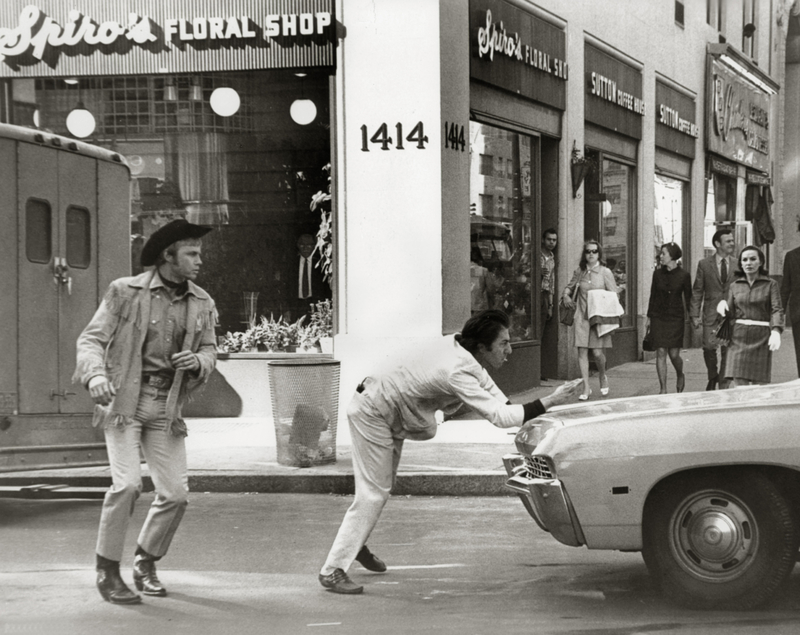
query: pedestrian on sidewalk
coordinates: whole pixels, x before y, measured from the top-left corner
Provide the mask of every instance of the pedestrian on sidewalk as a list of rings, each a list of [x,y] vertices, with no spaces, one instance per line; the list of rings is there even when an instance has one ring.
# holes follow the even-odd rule
[[[685,376],[683,372],[683,361],[680,354],[683,345],[686,310],[691,301],[692,289],[690,274],[680,267],[679,262],[683,252],[676,243],[670,242],[661,246],[659,258],[660,265],[653,274],[646,324],[646,329],[650,329],[653,345],[656,350],[656,367],[660,388],[660,394],[667,394],[667,355],[677,373],[676,388],[677,393],[683,392],[685,385]]]
[[[579,365],[584,386],[583,391],[578,400],[586,401],[592,393],[589,383],[589,350],[591,350],[598,370],[601,396],[606,396],[609,392],[609,386],[606,374],[606,357],[603,349],[613,346],[611,333],[598,335],[597,328],[590,324],[588,310],[588,292],[597,289],[618,292],[612,271],[606,267],[601,244],[595,240],[585,241],[579,265],[562,295],[565,306],[569,308],[577,305],[573,325]],[[577,288],[577,299],[572,295]]]
[[[771,379],[772,352],[779,350],[784,323],[784,314],[778,283],[768,275],[765,265],[766,260],[763,252],[755,246],[746,246],[739,255],[739,268],[727,294],[727,298],[719,303],[718,312],[721,316],[730,310],[734,319],[732,335],[725,365],[725,377],[730,383],[730,387],[754,384],[769,384]]]
[[[167,595],[157,576],[155,562],[165,555],[187,506],[188,486],[185,445],[186,427],[180,412],[189,394],[208,379],[216,363],[215,333],[216,313],[213,299],[194,282],[201,266],[201,239],[211,228],[192,224],[180,218],[155,231],[141,251],[142,267],[156,266],[140,275],[113,280],[97,312],[77,340],[77,365],[73,380],[86,386],[95,404],[93,423],[104,427],[113,484],[104,498],[96,548],[97,586],[104,600],[118,604],[138,604],[142,598],[127,587],[119,574],[126,533],[133,507],[142,490],[140,448],[149,467],[156,494],[138,538],[132,573],[136,588],[147,596]]]
[[[726,296],[733,278],[732,271],[733,260],[732,255],[735,248],[734,238],[731,229],[726,228],[716,231],[712,238],[712,243],[716,250],[715,254],[699,261],[692,291],[692,298],[690,306],[690,318],[695,330],[701,327],[701,308],[703,329],[702,338],[703,357],[707,370],[708,382],[705,390],[714,390],[720,382],[726,359],[726,347],[721,345],[714,332],[717,321],[717,306]],[[721,348],[719,366],[718,364],[717,348]]]
[[[523,405],[512,405],[487,373],[486,367],[499,368],[511,353],[508,316],[501,311],[491,309],[476,314],[467,321],[460,333],[443,337],[432,345],[417,351],[383,371],[372,374],[362,381],[348,407],[347,414],[351,434],[356,497],[347,512],[319,575],[321,585],[334,593],[357,594],[364,590],[349,578],[347,572],[354,559],[371,572],[385,572],[386,564],[368,549],[366,542],[379,518],[395,481],[404,439],[425,440],[433,437],[437,430],[436,411],[440,410],[450,417],[463,408],[474,411],[497,427],[504,428],[514,427],[545,412],[548,407],[566,402],[576,394],[579,380],[563,384],[548,396]]]
[[[780,289],[782,302],[787,320],[792,328],[793,339],[798,373],[800,377],[800,247],[791,250],[785,255],[783,267],[783,275]],[[800,223],[798,223],[798,230],[800,233]]]

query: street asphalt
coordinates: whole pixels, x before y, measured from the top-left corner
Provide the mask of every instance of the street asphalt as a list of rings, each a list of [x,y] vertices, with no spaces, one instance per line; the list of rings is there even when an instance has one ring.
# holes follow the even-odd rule
[[[335,462],[309,467],[296,467],[277,463],[275,430],[270,418],[231,418],[189,419],[187,445],[190,489],[195,492],[325,493],[346,494],[353,492],[353,471],[349,431],[340,429],[336,438]],[[502,462],[503,455],[515,451],[513,440],[517,429],[497,429],[484,420],[452,420],[440,424],[437,436],[427,442],[405,442],[394,493],[400,495],[484,496],[512,495],[505,487],[505,473]],[[0,476],[0,488],[45,483],[56,483],[82,488],[99,497],[110,482],[109,468],[102,466],[8,473]],[[608,371],[610,394],[604,398],[595,388],[589,402],[657,394],[658,384],[653,353],[648,360],[620,365]],[[798,378],[791,331],[783,333],[781,349],[773,356],[773,384]],[[700,348],[682,350],[687,392],[705,390],[707,378]],[[511,402],[522,403],[549,394],[561,381],[550,380],[537,387],[511,397]],[[668,361],[669,392],[675,392],[675,373]],[[342,394],[340,408],[343,412],[350,395]],[[153,488],[145,468],[145,491]]]

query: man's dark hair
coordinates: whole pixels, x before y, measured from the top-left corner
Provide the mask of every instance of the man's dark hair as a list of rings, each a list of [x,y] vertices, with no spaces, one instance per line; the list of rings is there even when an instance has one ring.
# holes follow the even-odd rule
[[[716,231],[712,238],[712,245],[716,248],[717,243],[721,242],[722,236],[734,233],[728,228],[724,228]]]
[[[551,228],[544,230],[542,234],[542,240],[545,240],[546,236],[549,235],[553,235],[558,236],[558,234],[556,230],[552,228]]]
[[[477,313],[467,320],[460,334],[456,335],[456,340],[468,351],[473,354],[477,353],[479,344],[483,344],[488,349],[494,343],[502,329],[509,327],[509,318],[504,312],[496,309],[489,309]]]

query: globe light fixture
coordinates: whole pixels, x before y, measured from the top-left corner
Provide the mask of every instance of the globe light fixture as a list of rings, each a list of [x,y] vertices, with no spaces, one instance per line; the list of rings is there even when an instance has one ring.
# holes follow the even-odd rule
[[[308,99],[298,99],[293,102],[290,108],[290,116],[298,125],[307,125],[315,120],[317,113],[317,109],[313,101]]]
[[[68,115],[66,119],[66,124],[67,128],[72,135],[79,138],[84,138],[89,136],[94,132],[96,125],[95,119],[91,112],[85,108],[83,102],[78,102],[77,106]]]
[[[233,115],[239,110],[240,104],[240,97],[235,89],[228,87],[219,87],[214,90],[210,97],[210,106],[215,113],[223,117],[229,117]]]

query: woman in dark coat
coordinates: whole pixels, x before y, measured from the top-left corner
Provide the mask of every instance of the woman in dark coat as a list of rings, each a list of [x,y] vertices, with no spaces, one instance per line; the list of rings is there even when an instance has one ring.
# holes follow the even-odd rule
[[[778,283],[769,276],[765,268],[765,257],[762,251],[754,246],[746,246],[740,254],[738,270],[728,292],[727,299],[720,302],[719,312],[723,315],[727,309],[732,312],[731,316],[735,321],[725,363],[724,376],[730,379],[729,387],[752,384],[765,384],[771,381],[772,352],[779,350],[784,323],[784,315]]]
[[[654,347],[657,355],[656,366],[660,387],[660,394],[667,394],[667,366],[666,359],[668,355],[677,374],[676,391],[683,392],[685,385],[685,378],[680,350],[683,344],[686,310],[689,306],[692,292],[690,274],[681,268],[678,262],[682,255],[682,250],[675,242],[669,242],[661,247],[659,258],[661,265],[653,274],[646,326],[650,331]]]

